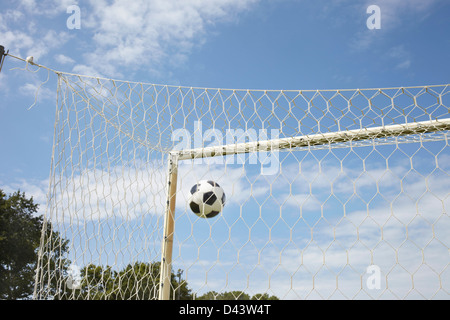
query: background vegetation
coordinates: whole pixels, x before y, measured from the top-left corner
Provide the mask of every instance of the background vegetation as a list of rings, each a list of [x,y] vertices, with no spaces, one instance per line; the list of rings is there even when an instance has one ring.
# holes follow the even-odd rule
[[[48,284],[46,289],[50,291],[52,296],[56,299],[131,300],[144,299],[151,299],[158,296],[159,285],[160,263],[147,263],[137,262],[117,271],[110,266],[101,266],[90,264],[80,270],[81,279],[74,279],[70,268],[71,262],[67,257],[69,245],[69,240],[62,238],[58,232],[52,229],[51,222],[37,215],[38,204],[34,203],[33,198],[27,198],[25,194],[18,191],[8,196],[0,188],[0,300],[32,299],[33,295],[38,257],[38,252],[42,236],[43,243],[49,242],[61,244],[60,248],[46,253],[42,261],[43,265],[49,265],[49,272],[55,272],[54,282]],[[276,296],[271,296],[266,293],[251,296],[241,291],[235,291],[219,293],[211,291],[195,298],[199,300],[278,300]],[[178,270],[176,274],[172,271],[171,280],[171,297],[178,300],[194,300],[194,295],[187,282],[181,279],[182,270]],[[45,235],[40,235],[44,223],[48,224]],[[65,279],[63,284],[56,279]]]

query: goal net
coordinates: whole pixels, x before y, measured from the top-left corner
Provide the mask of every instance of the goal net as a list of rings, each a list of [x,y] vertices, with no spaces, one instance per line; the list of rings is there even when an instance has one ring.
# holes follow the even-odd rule
[[[447,213],[450,206],[449,85],[415,87],[342,90],[242,90],[182,87],[122,81],[58,73],[58,88],[53,151],[48,201],[36,276],[35,299],[366,299],[449,298],[449,218]],[[222,211],[211,219],[195,215],[189,205],[191,188],[202,180],[215,181],[224,191],[226,198]]]

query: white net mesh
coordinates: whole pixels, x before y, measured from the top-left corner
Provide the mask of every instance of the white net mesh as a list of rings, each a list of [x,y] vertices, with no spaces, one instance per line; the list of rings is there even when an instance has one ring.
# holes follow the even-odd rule
[[[170,299],[275,298],[283,299],[328,298],[449,298],[449,226],[450,155],[448,142],[450,89],[448,85],[423,87],[352,90],[283,91],[237,90],[175,87],[92,78],[59,73],[57,112],[46,226],[43,231],[35,294],[38,299],[157,299],[160,295],[160,268],[166,236],[173,236],[173,250],[169,264],[169,294]],[[198,218],[189,207],[190,188],[201,180],[211,180],[220,184],[227,195],[222,213],[211,219]],[[164,234],[164,223],[168,205],[168,154],[178,155],[173,233]],[[270,148],[261,149],[262,141],[269,141]]]

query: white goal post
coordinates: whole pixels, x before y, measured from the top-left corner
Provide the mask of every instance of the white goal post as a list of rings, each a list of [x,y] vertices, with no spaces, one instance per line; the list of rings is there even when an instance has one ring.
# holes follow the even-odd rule
[[[445,119],[426,121],[411,123],[350,130],[346,131],[325,133],[278,139],[260,141],[256,141],[245,143],[238,143],[231,145],[227,145],[208,147],[204,147],[196,149],[176,151],[171,152],[172,156],[180,160],[194,159],[201,158],[253,152],[268,151],[297,148],[335,143],[339,143],[380,138],[384,138],[433,132],[440,131],[445,131],[450,129],[450,119]]]
[[[340,132],[317,134],[306,136],[268,140],[209,147],[204,147],[196,149],[175,151],[169,152],[168,175],[169,178],[167,186],[168,194],[167,207],[165,215],[162,255],[161,265],[162,269],[160,283],[159,300],[168,300],[170,297],[169,291],[170,285],[170,278],[172,267],[172,252],[174,229],[174,223],[177,183],[178,161],[210,157],[231,155],[251,152],[270,151],[297,148],[336,143],[382,138],[396,137],[404,135],[421,134],[439,131],[446,131],[450,130],[450,118],[446,119],[417,122],[408,124],[391,125],[387,126],[358,129]]]
[[[448,277],[450,154],[448,135],[450,127],[450,85],[363,89],[319,90],[248,90],[173,86],[99,78],[56,72],[58,78],[53,149],[47,204],[36,273],[34,299],[370,299],[447,298],[449,288]],[[223,210],[214,218],[200,218],[188,206],[191,188],[200,180],[212,180],[223,188],[226,198]]]

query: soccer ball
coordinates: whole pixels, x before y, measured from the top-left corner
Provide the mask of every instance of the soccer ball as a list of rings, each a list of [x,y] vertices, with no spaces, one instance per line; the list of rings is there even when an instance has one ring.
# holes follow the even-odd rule
[[[191,195],[189,199],[189,205],[192,211],[198,216],[202,218],[210,218],[214,217],[220,213],[224,206],[226,197],[223,189],[216,182],[209,180],[201,180],[196,184],[192,187],[190,191]]]

